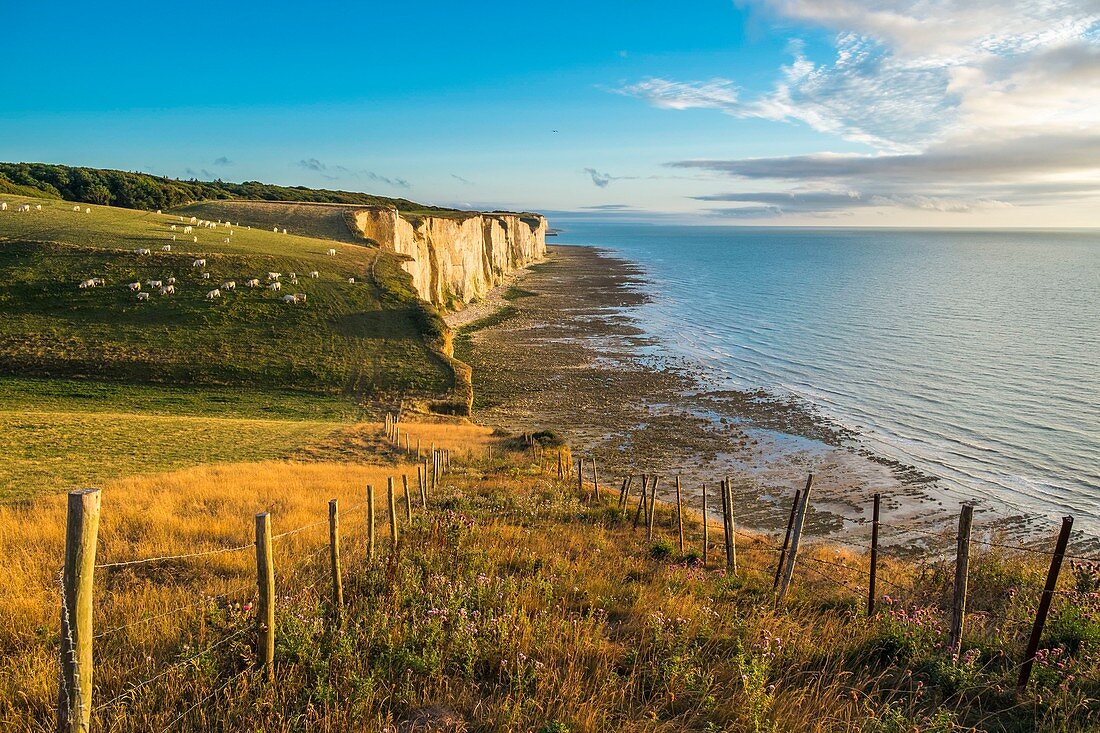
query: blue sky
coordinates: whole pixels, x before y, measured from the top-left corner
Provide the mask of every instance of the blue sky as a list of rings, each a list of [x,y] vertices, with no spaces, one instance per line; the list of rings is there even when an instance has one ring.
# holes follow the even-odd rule
[[[265,181],[401,195],[433,203],[544,210],[555,214],[712,223],[1095,226],[1100,180],[1100,91],[1100,23],[1094,1],[928,0],[921,16],[900,0],[820,0],[700,1],[683,4],[591,1],[554,4],[422,2],[402,9],[389,3],[190,3],[185,10],[137,3],[92,10],[85,4],[18,5],[5,9],[6,57],[22,61],[7,72],[0,96],[0,159],[55,162],[146,171],[169,176]]]

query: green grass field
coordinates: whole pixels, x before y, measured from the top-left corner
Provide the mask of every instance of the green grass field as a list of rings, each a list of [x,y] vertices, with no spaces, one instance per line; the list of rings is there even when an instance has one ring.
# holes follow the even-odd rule
[[[0,446],[7,459],[0,468],[0,500],[111,478],[211,461],[264,459],[283,456],[365,416],[363,405],[404,396],[439,397],[452,390],[455,375],[436,351],[443,338],[436,317],[419,303],[398,259],[372,247],[248,228],[241,205],[240,226],[184,232],[179,216],[95,206],[75,212],[70,202],[5,195],[8,209],[0,212],[0,413],[5,425]],[[165,279],[176,277],[176,294],[139,301],[126,283]],[[284,273],[282,292],[244,287],[251,277],[265,282],[267,271]],[[232,279],[238,288],[210,301],[205,293]],[[297,292],[308,295],[305,304],[285,304],[280,297]],[[92,277],[104,278],[105,286],[80,290],[78,283]],[[22,202],[33,205],[29,214],[14,211]],[[296,286],[287,282],[290,271],[300,275]],[[153,250],[148,256],[135,254],[137,247]],[[206,267],[192,267],[197,258],[206,259]]]

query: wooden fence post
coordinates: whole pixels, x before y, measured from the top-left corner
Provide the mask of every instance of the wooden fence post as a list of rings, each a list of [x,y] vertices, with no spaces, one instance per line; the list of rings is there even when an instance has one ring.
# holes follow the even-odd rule
[[[62,577],[61,646],[61,681],[59,690],[57,727],[60,733],[87,733],[90,728],[93,687],[93,623],[92,619],[95,559],[97,543],[101,494],[97,488],[69,492],[68,499],[65,554]]]
[[[627,504],[627,499],[629,495],[629,491],[632,481],[632,475],[628,475],[623,481],[617,505],[620,511],[626,508]]]
[[[343,594],[341,561],[340,554],[338,499],[334,498],[328,502],[329,515],[330,565],[332,580],[332,616],[335,628],[339,628],[342,624]]]
[[[651,541],[653,537],[653,533],[655,518],[655,505],[657,488],[660,478],[659,476],[654,476],[651,486],[649,505],[649,511],[647,527],[647,541]]]
[[[579,498],[583,498],[584,494],[583,485],[583,459],[578,457],[577,464],[577,483]]]
[[[648,475],[643,473],[642,475],[641,490],[634,517],[632,530],[636,530],[638,526],[639,520],[645,510],[647,498],[648,484]],[[648,522],[648,515],[646,515],[647,520]]]
[[[702,557],[703,567],[707,568],[709,548],[709,525],[708,510],[707,491],[705,481],[702,485],[702,508],[703,522]]]
[[[493,454],[492,445],[487,445],[487,463],[491,466],[493,459]]]
[[[388,477],[387,482],[387,495],[390,523],[391,545],[391,550],[396,552],[398,544],[398,522],[397,518],[394,485],[393,477]]]
[[[592,471],[594,494],[594,499],[596,503],[600,503],[601,499],[600,491],[598,482],[597,467],[594,457],[592,460]]]
[[[727,569],[736,574],[736,549],[735,528],[733,514],[732,497],[729,479],[727,478],[721,481],[722,497],[726,527],[725,540],[726,538],[726,565]]]
[[[729,506],[730,536],[731,542],[730,548],[731,552],[731,564],[732,572],[736,575],[738,572],[737,549],[737,540],[736,519],[735,506],[733,500],[732,483],[728,476],[725,479],[727,499]]]
[[[801,499],[793,527],[793,532],[783,574],[777,591],[776,602],[777,606],[782,603],[791,582],[796,562],[799,545],[807,514],[813,481],[813,474],[811,473],[808,478],[806,486],[802,493]]]
[[[426,459],[422,467],[418,464],[418,477],[419,489],[422,505],[422,511],[426,514],[428,506],[427,503],[427,484],[426,480],[427,464]]]
[[[1026,687],[1029,680],[1034,660],[1043,631],[1060,572],[1073,523],[1071,515],[1062,518],[1062,524],[1048,571],[1046,582],[1038,607],[1032,631],[1018,677],[1017,688],[1022,692]]]
[[[416,449],[416,458],[419,460],[421,457],[421,438],[417,436]]]
[[[679,542],[679,551],[681,556],[685,554],[684,537],[682,511],[681,480],[678,474],[675,482],[676,494],[678,530]]]
[[[973,517],[973,505],[965,504],[961,508],[957,541],[956,568],[953,597],[952,614],[949,635],[949,647],[953,657],[957,657],[961,649],[965,617],[969,562],[970,556],[970,545]]]
[[[431,491],[434,496],[437,487],[439,471],[438,469],[439,461],[438,453],[433,446],[432,453]]]
[[[273,680],[273,668],[275,632],[275,592],[270,513],[262,512],[255,516],[256,540],[256,560],[258,591],[256,661],[268,683]]]
[[[867,616],[870,617],[874,615],[876,600],[877,565],[879,536],[880,506],[881,494],[875,493],[873,499],[872,534],[871,540],[870,563],[867,606]]]
[[[563,449],[559,449],[557,459],[557,474],[559,480],[564,480],[565,476],[564,472],[563,457]]]
[[[801,490],[796,489],[791,505],[786,531],[783,543],[781,547],[776,570],[773,582],[773,593],[777,590],[780,579],[785,565],[786,557],[792,534],[792,530],[797,511],[800,504]]]
[[[368,553],[368,559],[373,560],[375,556],[375,527],[376,523],[375,512],[375,504],[374,489],[373,485],[367,484],[367,531]]]
[[[412,511],[412,498],[409,492],[409,483],[407,474],[402,474],[402,483],[403,491],[406,507],[406,513],[407,523],[411,525],[413,516]]]

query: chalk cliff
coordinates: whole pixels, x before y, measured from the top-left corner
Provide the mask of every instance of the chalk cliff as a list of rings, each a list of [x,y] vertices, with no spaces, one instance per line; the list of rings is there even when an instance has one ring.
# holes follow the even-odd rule
[[[440,216],[418,216],[400,213],[394,208],[377,207],[354,211],[354,224],[364,236],[391,250],[409,257],[402,265],[411,275],[415,288],[423,299],[443,308],[454,308],[482,297],[511,273],[545,256],[546,219],[540,215],[526,214],[482,213]]]

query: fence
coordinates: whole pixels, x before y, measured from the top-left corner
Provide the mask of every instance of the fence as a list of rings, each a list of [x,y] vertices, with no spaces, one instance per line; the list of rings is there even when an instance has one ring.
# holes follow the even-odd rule
[[[278,600],[294,593],[318,593],[328,601],[325,622],[336,632],[343,626],[346,519],[365,516],[357,541],[351,544],[368,562],[376,559],[378,526],[374,485],[366,486],[366,501],[343,508],[333,499],[319,520],[281,532],[271,511],[256,514],[254,541],[188,553],[95,564],[101,492],[87,489],[69,494],[64,570],[59,580],[62,603],[58,730],[71,732],[91,730],[92,723],[132,700],[179,669],[215,650],[238,647],[250,657],[250,665],[226,673],[220,683],[180,712],[164,727],[167,731],[246,676],[262,683],[273,678]],[[862,599],[866,615],[873,616],[886,596],[879,588],[916,592],[921,584],[890,577],[885,539],[928,538],[942,541],[944,534],[883,520],[879,495],[873,498],[867,560],[863,565],[840,557],[826,558],[806,543],[805,524],[813,501],[813,475],[793,494],[782,539],[738,528],[732,483],[727,479],[716,481],[722,538],[718,546],[725,572],[738,575],[752,574],[773,589],[775,606],[781,606],[804,571]],[[713,489],[703,488],[699,537],[688,537],[694,526],[685,527],[684,491],[678,476],[664,482],[674,488],[661,494],[662,476],[621,471],[622,478],[601,478],[593,458],[571,461],[567,449],[547,450],[531,440],[530,457],[542,473],[557,477],[561,491],[577,490],[577,497],[644,534],[651,541],[667,528],[678,540],[681,556],[695,542],[701,540],[699,562],[710,568]],[[948,642],[952,654],[959,655],[969,618],[981,618],[1007,626],[1023,626],[1018,619],[998,618],[988,610],[968,608],[968,585],[974,545],[1050,557],[1045,582],[1026,589],[1039,592],[1017,667],[1019,688],[1026,687],[1053,601],[1075,593],[1058,585],[1065,559],[1094,563],[1099,559],[1067,552],[1073,519],[1064,518],[1054,547],[1050,552],[973,537],[973,506],[963,505],[954,536],[954,553],[939,560],[938,573],[951,564],[951,600],[942,611],[949,617]],[[248,556],[255,555],[255,575],[225,578],[218,594],[100,630],[93,623],[96,573],[177,567],[189,561]],[[154,671],[139,661],[114,679],[94,687],[93,642],[149,624],[163,623],[207,606],[213,600],[230,602],[236,593],[255,588],[254,623],[210,629],[174,662]],[[385,504],[391,552],[397,551],[402,514],[407,527],[417,514],[427,515],[441,477],[451,468],[451,451],[431,445],[427,454],[395,417],[387,417],[384,434],[390,444],[418,459],[415,491],[405,475],[399,491],[393,476],[387,482]],[[758,564],[738,555],[738,548],[774,553],[774,564]],[[321,534],[313,548],[290,551],[291,544],[312,534]],[[491,446],[485,454],[488,466],[495,465]],[[667,514],[667,524],[656,519],[659,512]],[[98,700],[97,690],[112,691]]]

